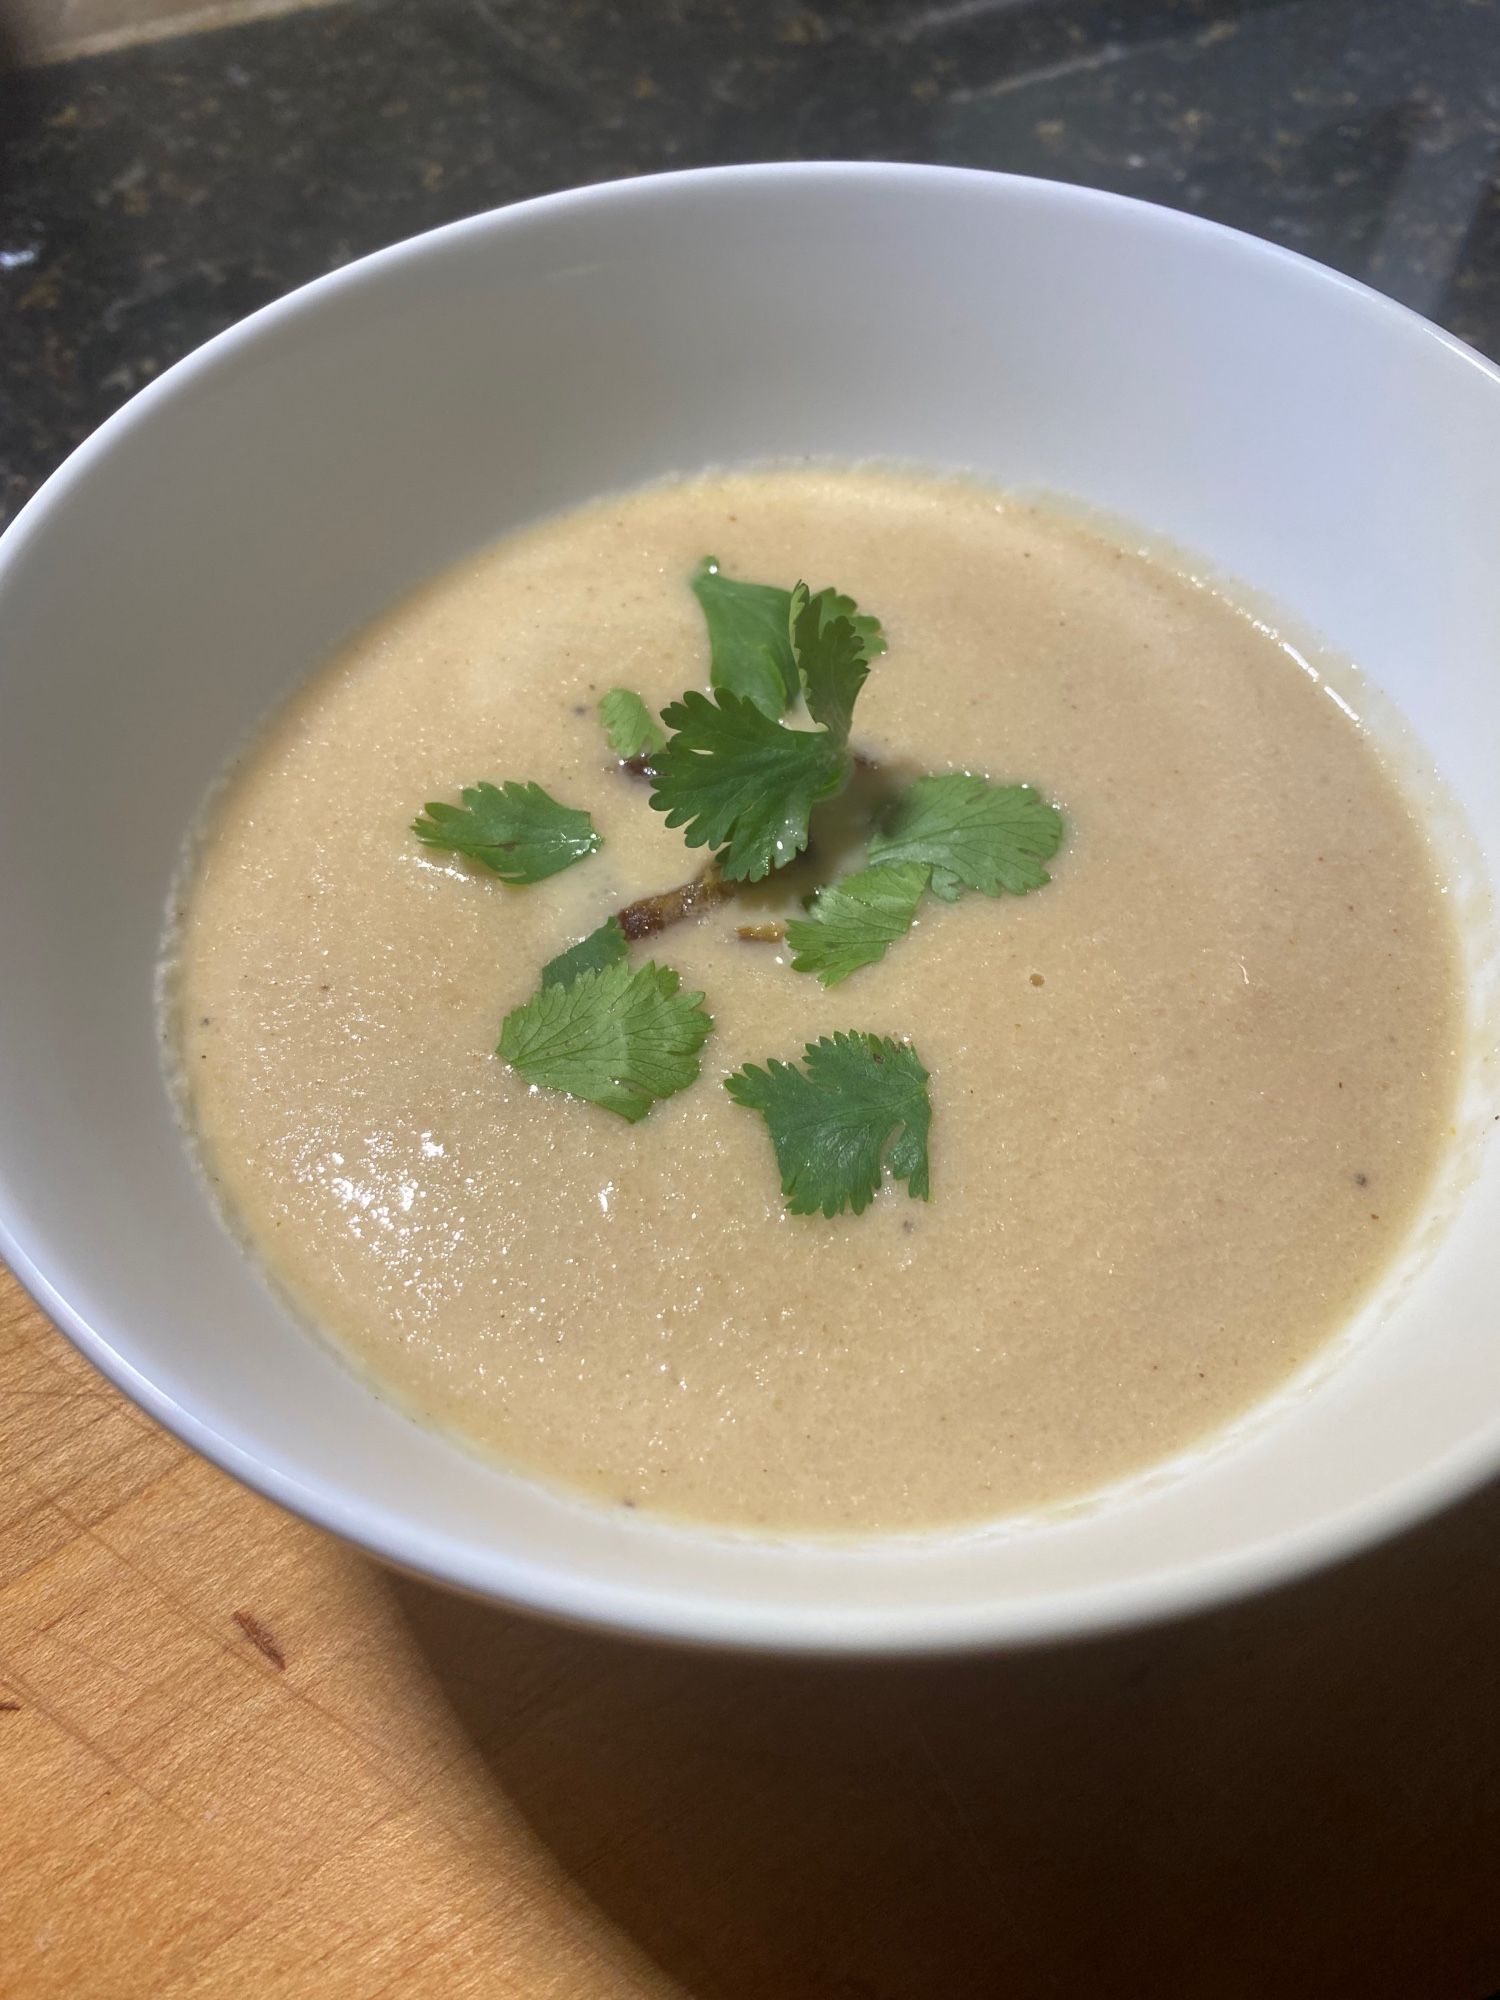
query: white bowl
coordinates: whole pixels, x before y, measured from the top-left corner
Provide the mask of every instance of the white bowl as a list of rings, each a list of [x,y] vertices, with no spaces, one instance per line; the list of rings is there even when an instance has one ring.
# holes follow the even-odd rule
[[[722,1537],[596,1511],[481,1463],[396,1415],[289,1321],[220,1225],[188,1160],[159,1072],[152,987],[164,902],[183,835],[213,777],[273,704],[345,634],[419,579],[523,521],[677,469],[797,453],[958,465],[1123,512],[1256,587],[1359,661],[1415,723],[1491,861],[1500,849],[1500,375],[1470,351],[1386,300],[1292,255],[1178,214],[1073,187],[917,166],[797,165],[686,173],[553,196],[445,228],[326,277],[207,344],[108,422],[47,485],[0,542],[0,938],[0,1248],[43,1305],[106,1375],[189,1444],[270,1497],[406,1569],[515,1606],[674,1639],[826,1651],[929,1650],[1036,1640],[1165,1615],[1287,1578],[1408,1524],[1500,1466],[1500,1160],[1491,1146],[1430,1262],[1322,1378],[1223,1448],[1069,1518],[847,1548]]]

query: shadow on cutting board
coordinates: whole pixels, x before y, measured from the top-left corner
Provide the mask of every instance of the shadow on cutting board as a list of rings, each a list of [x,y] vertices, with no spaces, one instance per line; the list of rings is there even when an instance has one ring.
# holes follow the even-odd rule
[[[792,1664],[675,1652],[533,1625],[401,1580],[391,1586],[437,1681],[499,1787],[592,1902],[695,2000],[1092,2000],[1290,2000],[1477,2000],[1500,1984],[1500,1486],[1386,1549],[1272,1598],[1153,1633],[992,1661],[880,1666]]]

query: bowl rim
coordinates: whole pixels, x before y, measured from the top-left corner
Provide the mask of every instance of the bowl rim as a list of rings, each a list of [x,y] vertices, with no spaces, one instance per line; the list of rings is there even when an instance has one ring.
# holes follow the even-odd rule
[[[96,1325],[71,1304],[32,1253],[11,1207],[7,1173],[0,1159],[0,1254],[33,1300],[104,1377],[195,1452],[260,1495],[400,1571],[515,1611],[640,1639],[779,1654],[916,1657],[1016,1648],[1116,1633],[1199,1612],[1297,1580],[1403,1532],[1479,1488],[1500,1468],[1500,1414],[1464,1443],[1367,1499],[1234,1549],[1114,1583],[1075,1587],[1035,1598],[983,1596],[934,1608],[901,1604],[855,1610],[779,1604],[752,1596],[707,1601],[683,1590],[599,1581],[450,1536],[435,1536],[334,1480],[246,1445],[182,1405],[116,1349],[107,1323]],[[1362,311],[1397,325],[1480,372],[1500,394],[1500,368],[1455,336],[1374,288],[1290,249],[1211,220],[1128,195],[1038,177],[918,163],[829,160],[704,167],[590,183],[479,212],[387,245],[290,291],[209,338],[126,401],[58,465],[0,536],[0,589],[23,550],[96,463],[172,398],[267,330],[386,271],[462,241],[589,209],[655,203],[679,193],[795,185],[929,188],[1004,200],[1106,211],[1136,230],[1233,245],[1238,255],[1285,268],[1354,297]]]

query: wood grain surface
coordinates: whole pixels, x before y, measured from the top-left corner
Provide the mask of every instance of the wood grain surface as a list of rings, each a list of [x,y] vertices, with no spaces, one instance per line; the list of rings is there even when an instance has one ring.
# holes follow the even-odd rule
[[[1153,2000],[1478,2000],[1500,1984],[1500,1489],[1340,1572],[1252,1605],[1146,1635],[996,1661],[848,1668],[680,1654],[551,1628],[471,1605],[391,1575],[250,1495],[187,1453],[100,1380],[0,1273],[0,1991],[5,2000],[345,2000],[693,1996],[695,2000],[957,2000],[1148,1996]]]

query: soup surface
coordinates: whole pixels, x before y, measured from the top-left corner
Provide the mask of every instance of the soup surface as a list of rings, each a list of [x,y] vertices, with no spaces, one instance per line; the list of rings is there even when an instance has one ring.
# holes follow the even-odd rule
[[[1414,1221],[1451,1124],[1461,1018],[1458,954],[1433,852],[1389,771],[1349,716],[1267,631],[1219,597],[1068,517],[972,484],[885,472],[784,469],[666,484],[546,522],[443,577],[365,631],[297,696],[233,773],[194,863],[174,951],[174,1054],[205,1166],[226,1213],[303,1315],[407,1409],[528,1472],[619,1502],[727,1524],[840,1531],[950,1524],[1070,1498],[1183,1448],[1278,1387],[1354,1310]],[[741,941],[736,926],[775,917],[783,889],[756,892],[636,947],[705,992],[715,1025],[698,1083],[635,1124],[523,1083],[493,1054],[502,1017],[535,990],[541,964],[635,897],[684,882],[701,863],[608,755],[595,708],[617,683],[659,706],[708,677],[708,635],[687,578],[708,551],[735,577],[836,585],[882,618],[890,642],[861,695],[853,740],[888,779],[962,768],[1037,786],[1064,807],[1070,833],[1044,890],[923,905],[914,932],[834,989],[790,969],[784,944]],[[719,1087],[728,1072],[848,1027],[911,1037],[932,1077],[931,1203],[889,1184],[862,1216],[788,1216],[764,1122]],[[531,780],[595,817],[603,850],[565,873],[521,889],[415,842],[413,813],[481,778]]]

